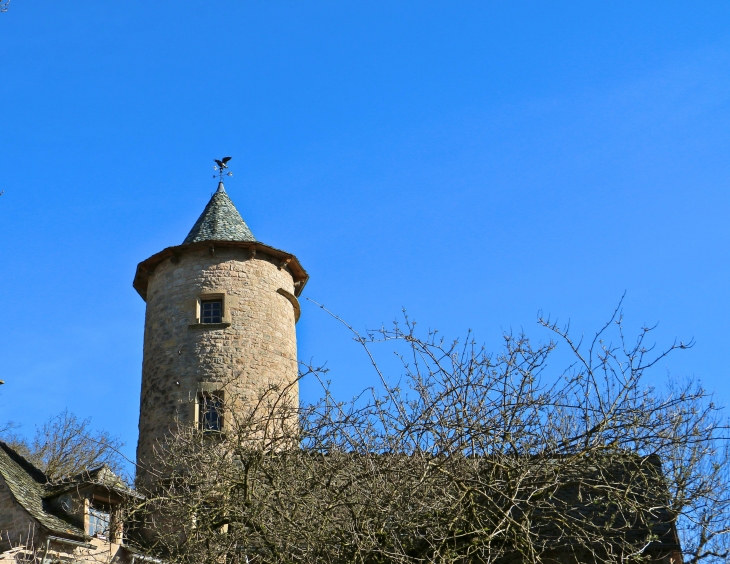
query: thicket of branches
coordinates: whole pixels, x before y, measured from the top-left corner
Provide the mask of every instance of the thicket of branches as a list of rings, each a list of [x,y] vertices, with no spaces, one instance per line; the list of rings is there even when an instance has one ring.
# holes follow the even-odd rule
[[[671,556],[680,539],[686,563],[727,561],[730,493],[725,419],[701,385],[691,381],[659,390],[645,385],[645,373],[672,352],[692,345],[677,342],[660,352],[648,344],[652,328],[643,328],[635,340],[626,338],[619,310],[590,342],[575,342],[567,330],[542,317],[538,322],[556,337],[546,344],[533,344],[525,334],[505,335],[503,348],[493,355],[471,340],[447,342],[433,332],[420,337],[411,322],[355,337],[370,357],[383,385],[348,403],[333,398],[321,369],[306,366],[300,377],[319,378],[324,391],[321,401],[303,406],[292,404],[289,390],[270,388],[261,392],[258,404],[243,412],[224,409],[225,431],[222,435],[182,426],[158,448],[157,479],[149,485],[145,507],[136,508],[153,552],[180,563],[261,562],[465,562],[638,561]],[[372,346],[385,341],[401,353],[402,373],[390,380],[372,355]],[[558,373],[546,370],[559,342],[571,355],[570,365]],[[236,401],[226,390],[225,402]]]
[[[56,481],[105,464],[122,477],[125,473],[126,461],[120,451],[124,444],[121,440],[105,431],[93,429],[89,418],[82,419],[65,409],[57,415],[53,416],[36,429],[32,438],[18,432],[18,427],[10,423],[0,430],[0,438],[20,454],[44,472],[50,481]]]

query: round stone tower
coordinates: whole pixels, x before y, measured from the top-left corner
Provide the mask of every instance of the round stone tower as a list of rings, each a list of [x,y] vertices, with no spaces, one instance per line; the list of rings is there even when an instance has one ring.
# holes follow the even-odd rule
[[[242,410],[265,389],[276,386],[282,389],[296,381],[298,373],[295,324],[299,316],[298,296],[309,278],[295,256],[257,241],[228,196],[222,182],[182,244],[164,249],[138,265],[133,285],[146,302],[141,399],[137,454],[139,483],[143,484],[155,465],[153,450],[169,431],[181,424],[195,425],[204,430],[223,431],[234,414],[230,410]],[[290,389],[294,399],[299,400],[296,383]],[[218,402],[225,403],[225,410],[219,413]]]

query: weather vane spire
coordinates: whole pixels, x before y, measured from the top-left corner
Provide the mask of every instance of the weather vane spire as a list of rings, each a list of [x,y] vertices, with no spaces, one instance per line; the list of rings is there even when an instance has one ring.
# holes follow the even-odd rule
[[[221,184],[224,176],[232,176],[233,174],[230,170],[227,171],[228,167],[227,163],[231,160],[231,156],[227,156],[219,160],[214,158],[214,162],[217,164],[213,167],[218,173],[213,175],[214,179],[217,175],[218,179]]]

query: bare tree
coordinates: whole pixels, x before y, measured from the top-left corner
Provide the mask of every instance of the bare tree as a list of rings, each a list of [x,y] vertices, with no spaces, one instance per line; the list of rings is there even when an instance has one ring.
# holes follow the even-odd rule
[[[105,431],[92,429],[90,418],[81,419],[67,410],[52,417],[36,430],[32,440],[9,429],[2,435],[4,441],[44,472],[51,482],[106,464],[117,474],[123,475],[125,466],[120,450],[125,444]]]
[[[12,421],[8,421],[0,426],[0,437],[14,436],[15,432],[20,426]]]
[[[645,374],[670,352],[692,346],[678,341],[660,352],[647,344],[652,328],[642,328],[636,340],[626,339],[619,309],[590,342],[574,341],[568,330],[542,317],[538,320],[556,339],[536,346],[524,335],[505,334],[503,349],[492,355],[468,336],[464,341],[446,341],[435,332],[420,336],[411,320],[362,335],[349,328],[368,356],[382,384],[347,403],[333,399],[323,369],[305,365],[300,377],[316,378],[323,384],[322,400],[309,405],[294,405],[288,389],[262,389],[257,404],[231,409],[236,399],[226,392],[223,410],[224,434],[182,425],[158,448],[155,482],[147,485],[147,500],[136,511],[147,550],[180,563],[259,562],[440,562],[634,562],[664,559],[679,561],[680,541],[685,563],[727,562],[730,497],[726,421],[710,396],[697,382],[673,383],[664,391],[645,385]],[[391,378],[376,358],[377,347],[388,344],[400,357],[402,370]],[[566,369],[555,372],[548,369],[559,343],[571,357]]]

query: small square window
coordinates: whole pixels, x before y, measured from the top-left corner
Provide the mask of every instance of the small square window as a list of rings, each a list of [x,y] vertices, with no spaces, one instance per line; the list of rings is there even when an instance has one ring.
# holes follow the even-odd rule
[[[201,314],[200,323],[222,323],[222,300],[205,300],[200,302]]]
[[[199,421],[200,427],[203,432],[221,432],[223,423],[222,413],[223,409],[223,405],[220,397],[216,395],[206,393],[201,395],[199,401]]]

